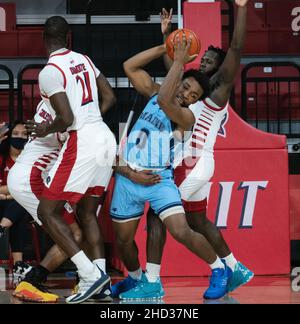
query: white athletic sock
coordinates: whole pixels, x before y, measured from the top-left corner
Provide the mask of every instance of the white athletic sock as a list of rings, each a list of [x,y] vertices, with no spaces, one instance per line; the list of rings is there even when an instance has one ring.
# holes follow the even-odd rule
[[[100,258],[102,259],[97,259],[93,260],[93,264],[97,265],[106,275],[106,259],[104,258]]]
[[[97,268],[90,260],[85,254],[82,250],[75,255],[71,258],[71,260],[76,266],[80,275],[84,278],[88,278],[91,280],[99,278],[100,272]]]
[[[222,258],[226,263],[227,266],[233,271],[234,271],[235,267],[238,262],[232,253],[230,254],[226,257]]]
[[[225,267],[220,258],[218,256],[216,260],[213,264],[211,264],[209,265],[212,270],[219,268],[225,269]]]
[[[128,271],[129,276],[136,280],[141,280],[142,276],[142,271],[141,267],[135,271]]]
[[[160,273],[161,265],[152,263],[147,263],[146,266],[146,272],[145,274],[149,282],[155,282],[159,279],[160,275]]]

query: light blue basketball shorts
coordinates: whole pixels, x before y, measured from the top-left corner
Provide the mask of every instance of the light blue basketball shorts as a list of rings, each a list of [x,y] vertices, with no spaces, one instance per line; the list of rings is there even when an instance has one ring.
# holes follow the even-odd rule
[[[125,222],[141,218],[144,212],[145,203],[148,201],[150,206],[162,221],[172,215],[184,213],[184,212],[179,191],[172,178],[162,179],[158,184],[150,186],[146,186],[135,183],[125,177],[118,174],[116,176],[114,191],[110,211],[113,221],[120,222]]]

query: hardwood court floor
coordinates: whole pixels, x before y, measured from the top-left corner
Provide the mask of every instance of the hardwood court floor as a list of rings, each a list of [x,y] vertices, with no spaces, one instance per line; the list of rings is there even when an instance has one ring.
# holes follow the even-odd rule
[[[247,285],[238,289],[234,292],[222,299],[210,301],[203,301],[202,295],[206,288],[208,283],[208,278],[185,277],[167,278],[162,279],[166,295],[161,303],[168,304],[300,304],[300,292],[293,292],[291,285],[291,279],[287,276],[257,276]],[[48,284],[51,291],[62,297],[58,303],[64,303],[64,297],[70,294],[73,281],[61,276],[50,277]],[[2,284],[2,291],[0,291],[0,304],[19,304],[23,303],[12,296],[12,290],[10,286],[10,280],[7,279],[5,285],[5,291]],[[113,282],[120,279],[120,277],[113,277]],[[116,300],[112,303],[118,303],[127,304]],[[147,302],[142,303],[147,305]]]

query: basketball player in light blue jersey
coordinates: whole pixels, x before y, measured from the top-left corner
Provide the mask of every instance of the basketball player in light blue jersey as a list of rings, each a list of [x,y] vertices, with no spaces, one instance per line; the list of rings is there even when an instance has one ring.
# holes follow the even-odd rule
[[[160,281],[154,283],[148,281],[141,269],[138,257],[138,250],[134,240],[139,221],[144,212],[145,203],[149,202],[150,206],[161,220],[174,238],[207,263],[213,270],[217,269],[221,271],[213,271],[209,292],[217,298],[223,297],[226,293],[226,287],[230,273],[216,254],[207,240],[200,234],[192,230],[187,223],[179,192],[173,180],[173,123],[185,130],[189,130],[195,122],[193,113],[186,107],[206,97],[209,91],[208,80],[200,71],[190,70],[183,74],[184,64],[193,60],[195,56],[191,57],[188,53],[191,41],[184,38],[180,41],[177,37],[174,47],[175,52],[174,63],[161,86],[155,83],[143,67],[155,59],[163,56],[166,52],[165,45],[158,46],[142,52],[136,55],[124,63],[124,69],[129,79],[137,91],[150,99],[148,103],[130,133],[120,158],[132,169],[137,171],[146,170],[160,176],[161,180],[157,184],[148,186],[137,184],[128,179],[125,170],[122,176],[122,167],[117,168],[116,182],[110,211],[116,235],[116,241],[121,258],[128,270],[129,276],[124,280],[113,287],[113,294],[122,299],[137,299],[160,298],[165,295]]]

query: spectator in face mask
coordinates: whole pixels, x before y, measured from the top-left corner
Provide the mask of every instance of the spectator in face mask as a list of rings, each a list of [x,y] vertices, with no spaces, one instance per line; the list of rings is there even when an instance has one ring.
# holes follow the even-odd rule
[[[25,273],[30,270],[30,266],[23,262],[23,258],[24,238],[26,233],[28,218],[27,211],[16,202],[9,193],[7,186],[7,176],[10,169],[14,164],[24,147],[28,139],[26,130],[24,124],[20,121],[16,121],[10,128],[10,130],[7,135],[8,139],[5,139],[1,145],[0,164],[0,240],[9,228],[9,240],[13,258],[14,260],[14,272],[13,270],[14,279],[18,280]]]

